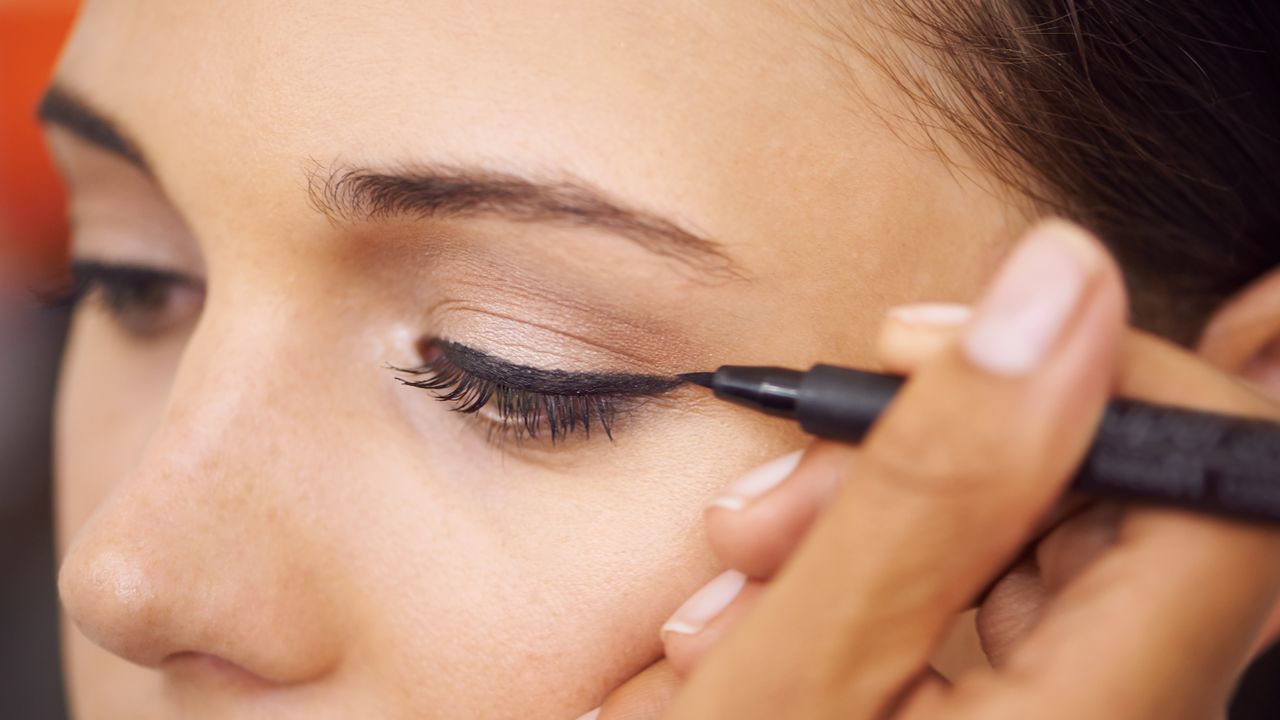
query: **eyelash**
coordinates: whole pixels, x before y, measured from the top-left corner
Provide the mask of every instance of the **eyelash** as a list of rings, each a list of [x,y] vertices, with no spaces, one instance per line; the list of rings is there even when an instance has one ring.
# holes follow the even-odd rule
[[[479,376],[460,367],[448,358],[446,352],[436,349],[430,360],[416,368],[393,368],[399,372],[414,376],[426,376],[419,380],[397,378],[403,385],[432,391],[436,400],[452,403],[452,411],[473,414],[488,406],[496,410],[498,421],[490,425],[490,440],[538,438],[545,430],[553,444],[562,441],[575,432],[580,432],[585,439],[590,437],[593,425],[597,425],[613,441],[613,425],[623,403],[636,399],[613,393],[551,393],[511,387]]]

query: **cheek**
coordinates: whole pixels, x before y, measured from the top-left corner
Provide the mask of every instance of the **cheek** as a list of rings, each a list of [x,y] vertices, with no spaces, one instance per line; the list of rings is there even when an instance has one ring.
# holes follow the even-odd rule
[[[362,634],[362,653],[378,659],[401,688],[415,688],[415,706],[423,710],[448,706],[461,716],[573,717],[599,701],[609,690],[661,656],[657,629],[684,596],[713,573],[714,565],[696,526],[703,498],[693,496],[646,507],[616,501],[590,509],[561,497],[538,497],[524,487],[497,493],[502,502],[488,511],[476,508],[475,498],[434,498],[445,507],[383,508],[378,543],[366,541],[366,552],[383,567],[365,583],[366,617],[382,619]]]
[[[574,717],[599,703],[608,692],[662,656],[658,628],[688,596],[720,570],[703,535],[703,506],[721,484],[758,463],[795,447],[796,438],[769,425],[741,424],[726,434],[713,419],[697,418],[650,437],[620,435],[616,444],[601,451],[608,459],[591,461],[594,471],[537,472],[508,457],[506,469],[444,491],[452,481],[436,476],[435,493],[414,489],[379,504],[381,547],[368,546],[370,556],[397,559],[381,572],[379,612],[388,623],[366,637],[369,654],[397,647],[397,658],[387,671],[402,673],[401,685],[420,688],[418,707],[427,708],[440,690],[467,697],[456,710],[462,716]],[[432,689],[422,678],[449,678]],[[404,470],[405,476],[422,478],[420,471]]]
[[[661,523],[633,532],[631,528],[575,523],[570,519],[561,527],[567,532],[582,530],[582,539],[524,550],[493,538],[448,546],[449,564],[438,561],[426,572],[413,573],[393,603],[394,626],[366,636],[375,645],[381,635],[394,642],[380,648],[396,647],[401,654],[402,687],[419,688],[419,709],[442,706],[441,692],[451,696],[450,706],[458,716],[517,717],[574,717],[597,703],[612,689],[662,656],[657,629],[684,597],[713,573],[713,560],[683,532],[657,538],[648,531],[663,528]]]

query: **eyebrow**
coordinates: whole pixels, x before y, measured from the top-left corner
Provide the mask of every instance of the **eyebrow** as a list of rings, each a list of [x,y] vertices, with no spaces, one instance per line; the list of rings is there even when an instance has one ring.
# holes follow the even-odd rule
[[[60,127],[71,132],[92,145],[117,155],[145,172],[150,172],[146,161],[137,144],[121,131],[112,120],[96,110],[70,90],[55,84],[45,92],[36,108],[36,117],[42,124]]]
[[[403,171],[386,172],[346,167],[316,170],[309,174],[309,194],[313,207],[337,222],[369,221],[401,216],[424,218],[492,216],[519,222],[555,223],[601,229],[631,240],[647,250],[694,265],[714,275],[740,279],[742,275],[718,242],[682,227],[676,222],[652,212],[627,206],[581,179],[541,180],[487,168],[440,165],[416,165]]]
[[[493,216],[521,222],[555,223],[601,229],[632,241],[650,252],[677,260],[726,280],[746,277],[726,253],[721,244],[656,213],[624,205],[582,179],[538,180],[487,168],[421,164],[402,171],[386,172],[341,166],[308,172],[308,196],[313,207],[337,223],[381,220],[397,216],[424,218]],[[44,93],[35,113],[42,124],[60,127],[150,174],[149,166],[139,146],[111,120],[70,89],[55,83]]]

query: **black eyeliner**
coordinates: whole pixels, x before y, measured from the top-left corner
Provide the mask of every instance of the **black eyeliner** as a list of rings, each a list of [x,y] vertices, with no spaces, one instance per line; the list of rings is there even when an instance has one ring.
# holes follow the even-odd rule
[[[641,374],[585,372],[541,368],[509,362],[487,353],[451,341],[432,339],[427,344],[438,349],[452,364],[477,377],[514,390],[552,395],[653,396],[673,389],[685,383],[681,377]]]

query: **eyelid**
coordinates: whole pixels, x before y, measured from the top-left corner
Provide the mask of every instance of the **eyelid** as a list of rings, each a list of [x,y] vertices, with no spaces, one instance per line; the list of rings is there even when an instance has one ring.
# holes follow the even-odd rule
[[[471,414],[489,406],[497,418],[489,422],[491,441],[495,435],[536,438],[545,428],[553,444],[576,431],[589,438],[593,425],[598,425],[612,441],[614,420],[620,413],[633,407],[642,397],[661,394],[682,384],[679,378],[630,374],[579,373],[560,370],[547,370],[511,363],[460,344],[438,339],[429,339],[420,344],[425,363],[417,368],[393,368],[402,373],[427,376],[420,380],[397,378],[402,384],[431,391],[436,399],[453,403],[453,411]]]

